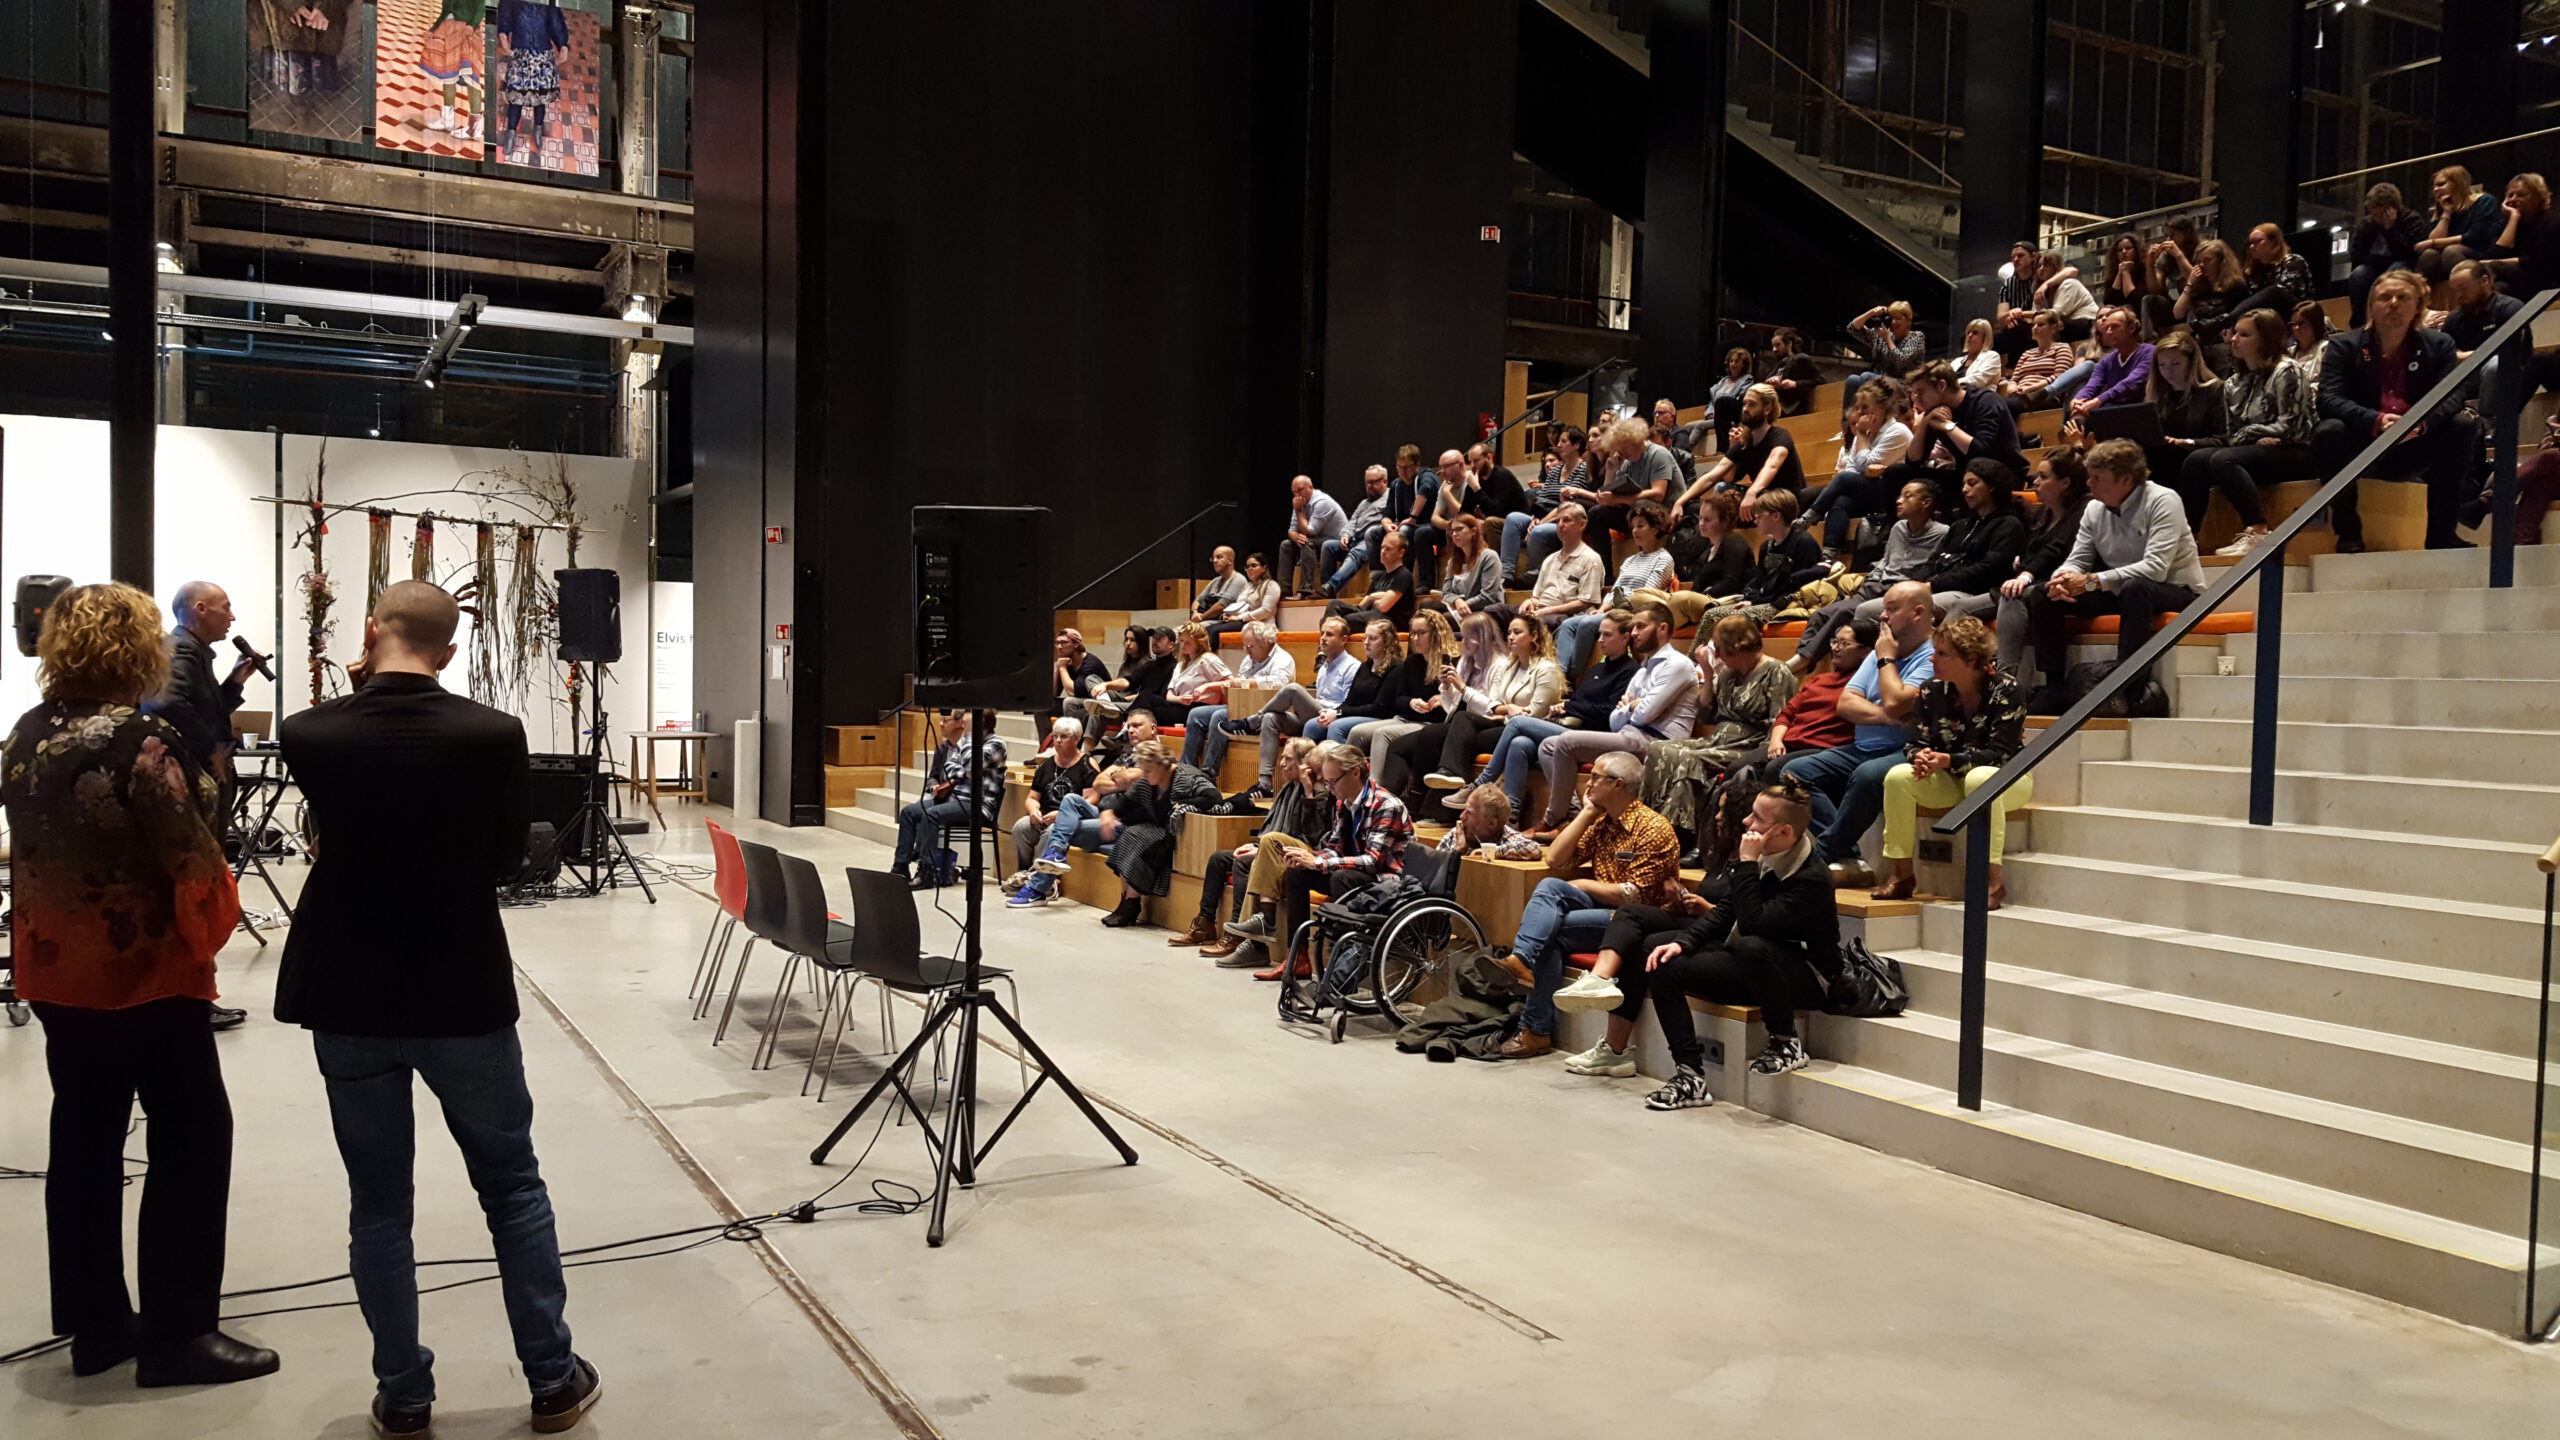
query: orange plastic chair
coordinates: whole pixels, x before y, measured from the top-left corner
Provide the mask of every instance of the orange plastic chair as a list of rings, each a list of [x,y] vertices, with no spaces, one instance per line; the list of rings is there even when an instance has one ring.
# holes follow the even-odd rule
[[[695,1019],[707,1014],[709,996],[717,990],[717,978],[737,926],[743,918],[748,885],[743,858],[736,836],[712,820],[704,821],[714,855],[714,892],[719,908],[713,919],[687,998],[697,999]]]

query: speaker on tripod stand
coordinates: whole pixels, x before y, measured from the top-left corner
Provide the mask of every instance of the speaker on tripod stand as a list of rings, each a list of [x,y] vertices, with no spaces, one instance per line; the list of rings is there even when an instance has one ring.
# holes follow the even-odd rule
[[[606,568],[555,570],[559,630],[558,657],[567,663],[586,666],[583,692],[588,698],[586,795],[558,833],[557,851],[562,867],[575,881],[577,893],[592,897],[617,884],[626,869],[652,905],[656,898],[612,820],[604,799],[608,726],[598,667],[618,661],[622,653],[618,573]]]

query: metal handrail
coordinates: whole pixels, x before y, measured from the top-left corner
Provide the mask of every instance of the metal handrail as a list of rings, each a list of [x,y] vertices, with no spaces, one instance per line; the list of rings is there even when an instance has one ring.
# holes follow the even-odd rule
[[[1544,399],[1531,402],[1527,408],[1496,428],[1494,432],[1480,441],[1498,454],[1497,442],[1513,428],[1550,413],[1555,399],[1583,385],[1602,370],[1627,363],[1622,357],[1610,356],[1546,394]]]
[[[1853,101],[1833,90],[1746,27],[1738,20],[1728,22],[1738,36],[1756,46],[1800,77],[1808,86],[1833,103],[1855,115],[1870,127],[1904,150],[1915,160],[1939,177],[1944,188],[1961,190],[1958,180],[1871,116]]]
[[[1240,502],[1231,499],[1214,502],[1188,517],[1129,555],[1116,565],[1052,606],[1053,610],[1066,608],[1104,582],[1111,579],[1168,540],[1188,529],[1214,511],[1240,507]]]
[[[2298,182],[2297,189],[2355,179],[2366,175],[2424,165],[2478,151],[2560,134],[2560,125],[2426,154],[2406,157],[2328,176],[2318,177]]]
[[[1969,830],[1964,966],[1960,1023],[1958,1095],[1962,1108],[1980,1109],[1981,1028],[1986,962],[1990,806],[2076,732],[2102,707],[2121,693],[2252,577],[2259,578],[2249,822],[2272,825],[2281,655],[2284,553],[2290,541],[2404,436],[2396,428],[2376,437],[2203,593],[1997,771],[1931,826],[1941,836]],[[2523,335],[2523,348],[2499,371],[2499,394],[2490,398],[2496,452],[2489,585],[2512,587],[2517,413],[2521,406],[2530,324],[2560,297],[2558,288],[2534,296],[2412,405],[2408,413],[2427,416],[2460,392],[2478,371]]]

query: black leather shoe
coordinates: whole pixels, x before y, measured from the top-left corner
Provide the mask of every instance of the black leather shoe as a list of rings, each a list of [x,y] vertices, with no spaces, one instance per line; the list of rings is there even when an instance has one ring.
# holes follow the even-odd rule
[[[73,1374],[80,1377],[95,1376],[135,1358],[138,1344],[136,1332],[130,1320],[121,1326],[101,1332],[74,1334],[70,1351]]]
[[[923,891],[937,889],[940,883],[938,877],[931,873],[927,872],[919,874],[907,882],[910,891]]]
[[[240,1342],[216,1330],[183,1342],[146,1347],[139,1356],[136,1372],[136,1384],[143,1388],[234,1383],[275,1373],[281,1365],[277,1352]]]
[[[217,1005],[210,1007],[211,1029],[220,1032],[236,1029],[246,1022],[249,1013],[244,1009],[229,1008]]]
[[[534,1397],[531,1403],[531,1428],[540,1433],[560,1433],[576,1427],[586,1412],[601,1396],[601,1383],[596,1368],[580,1357],[569,1382],[556,1390]]]
[[[394,1440],[423,1440],[432,1433],[432,1406],[409,1408],[386,1408],[377,1396],[372,1405],[370,1415],[372,1426],[378,1435]]]

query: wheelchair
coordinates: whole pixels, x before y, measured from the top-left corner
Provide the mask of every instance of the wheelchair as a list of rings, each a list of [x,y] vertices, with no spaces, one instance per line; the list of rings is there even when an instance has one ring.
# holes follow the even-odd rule
[[[1284,1023],[1326,1028],[1332,1043],[1341,1044],[1350,1019],[1374,1016],[1395,1029],[1411,1018],[1413,995],[1435,974],[1446,984],[1452,954],[1484,946],[1484,936],[1474,917],[1453,898],[1459,870],[1458,856],[1419,849],[1409,852],[1403,874],[1418,884],[1388,909],[1370,912],[1333,899],[1314,907],[1285,948],[1277,1008]],[[1296,978],[1284,959],[1303,948],[1312,957],[1309,977]],[[1337,966],[1338,953],[1347,942],[1363,947],[1355,968]]]

